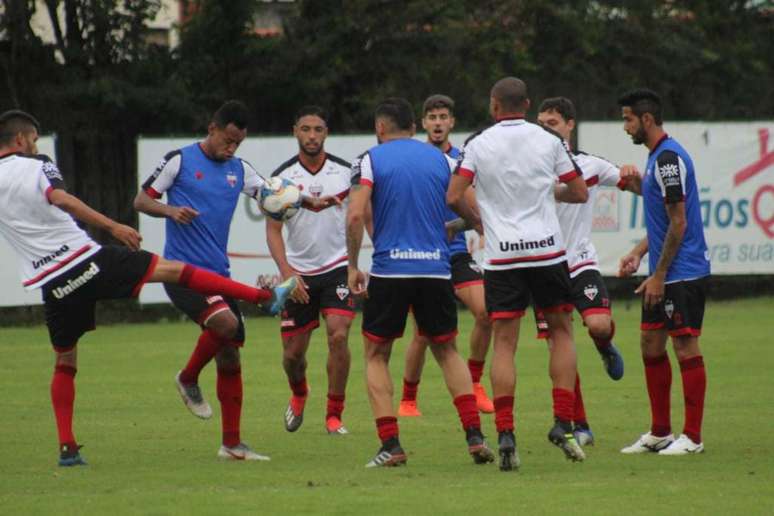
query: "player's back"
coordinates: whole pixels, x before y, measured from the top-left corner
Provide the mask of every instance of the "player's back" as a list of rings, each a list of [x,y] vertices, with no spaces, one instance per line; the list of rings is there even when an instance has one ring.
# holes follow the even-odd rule
[[[444,227],[446,215],[446,192],[450,177],[450,169],[446,156],[434,147],[410,138],[389,141],[370,149],[363,160],[371,169],[373,180],[372,200],[374,231],[374,248],[372,274],[449,277],[448,250]]]

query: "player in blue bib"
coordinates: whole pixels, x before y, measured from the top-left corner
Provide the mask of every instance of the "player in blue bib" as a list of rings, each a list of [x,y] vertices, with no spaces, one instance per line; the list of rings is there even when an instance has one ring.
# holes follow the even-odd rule
[[[411,105],[405,99],[391,98],[380,103],[375,112],[375,131],[379,144],[355,160],[352,171],[352,186],[347,218],[348,275],[350,292],[354,295],[366,295],[363,310],[363,326],[368,392],[382,446],[366,467],[394,466],[406,463],[406,455],[401,446],[392,398],[393,388],[389,370],[389,362],[393,341],[403,334],[409,308],[413,310],[419,333],[429,338],[432,351],[442,370],[466,434],[469,452],[476,463],[492,462],[495,458],[484,441],[470,375],[455,347],[457,328],[456,306],[450,278],[449,252],[445,228],[447,209],[445,199],[451,171],[447,159],[441,151],[413,139],[415,127]],[[366,289],[366,276],[358,267],[358,259],[369,202],[372,206],[374,254],[370,279]]]
[[[643,296],[641,332],[641,346],[652,417],[651,429],[633,444],[620,450],[626,454],[656,452],[662,455],[683,455],[703,452],[701,429],[706,386],[706,375],[699,343],[704,313],[706,283],[710,273],[710,265],[700,211],[697,181],[692,160],[684,148],[662,129],[662,108],[659,96],[650,90],[634,90],[619,98],[625,129],[635,144],[644,144],[650,151],[643,178],[633,174],[627,179],[640,189],[644,201],[647,236],[621,262],[620,275],[626,276],[636,272],[643,254],[649,254],[649,277],[635,290]],[[675,440],[671,430],[670,407],[671,367],[666,350],[667,336],[672,338],[673,347],[680,365],[685,405],[685,425],[681,435]]]

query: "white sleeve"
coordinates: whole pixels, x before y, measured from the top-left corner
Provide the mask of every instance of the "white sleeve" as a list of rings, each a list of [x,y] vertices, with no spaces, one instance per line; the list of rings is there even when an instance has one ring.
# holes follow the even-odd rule
[[[457,161],[458,163],[454,170],[455,174],[465,177],[473,181],[477,173],[476,157],[474,149],[474,140],[471,140],[465,144],[461,150]]]
[[[351,182],[352,186],[359,185],[365,185],[373,188],[374,184],[374,176],[370,154],[368,152],[358,157],[352,162],[351,177]]]
[[[158,199],[172,186],[180,170],[182,159],[180,151],[176,150],[169,153],[163,158],[150,177],[143,183],[142,188],[151,198]]]
[[[260,175],[256,171],[248,161],[241,160],[244,172],[244,184],[242,192],[251,197],[257,197],[262,187],[266,184],[266,180]]]
[[[572,158],[566,143],[561,138],[557,138],[555,145],[555,155],[554,172],[559,181],[566,183],[577,177],[581,173],[580,169]]]
[[[619,168],[606,160],[600,159],[602,166],[599,173],[599,186],[618,186],[620,179],[620,172]]]

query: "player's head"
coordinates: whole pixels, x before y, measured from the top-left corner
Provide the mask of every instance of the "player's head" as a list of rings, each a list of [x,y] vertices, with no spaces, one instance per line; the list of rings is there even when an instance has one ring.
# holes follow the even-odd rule
[[[569,142],[576,123],[576,112],[575,107],[571,100],[565,97],[554,97],[543,100],[539,107],[537,120],[539,124],[543,126],[551,129],[561,135],[563,139]]]
[[[490,113],[495,120],[512,115],[523,116],[529,108],[530,104],[526,83],[520,79],[513,77],[506,77],[496,82],[492,88],[490,94]]]
[[[648,134],[661,127],[663,122],[661,98],[654,91],[647,89],[636,89],[623,94],[617,101],[622,110],[622,117],[624,121],[624,129],[631,137],[635,144],[642,144],[648,142]]]
[[[236,100],[229,100],[222,105],[213,115],[208,127],[208,135],[205,142],[207,154],[212,158],[220,161],[231,159],[239,146],[246,136],[249,112],[245,104]]]
[[[376,108],[374,116],[375,120],[375,128],[377,139],[380,143],[391,137],[408,135],[412,136],[415,132],[415,125],[413,109],[411,105],[406,99],[397,97],[391,97],[382,101]]]
[[[455,104],[453,99],[445,95],[439,94],[435,94],[428,97],[423,104],[423,111],[422,126],[427,133],[429,142],[438,147],[445,147],[448,141],[448,137],[455,124],[454,109]]]
[[[309,105],[301,108],[296,114],[293,132],[298,142],[300,153],[313,157],[319,155],[323,150],[324,146],[324,142],[328,134],[327,119],[327,114],[324,109],[318,106]]]
[[[11,110],[0,114],[0,149],[12,152],[19,152],[29,155],[34,155],[38,152],[36,143],[39,137],[38,133],[40,128],[38,121],[30,114],[20,110]]]

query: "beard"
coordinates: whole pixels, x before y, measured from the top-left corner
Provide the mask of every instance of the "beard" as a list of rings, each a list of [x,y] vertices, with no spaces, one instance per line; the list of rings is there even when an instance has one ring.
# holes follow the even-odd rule
[[[318,145],[313,147],[309,146],[302,146],[301,149],[304,154],[310,157],[315,157],[319,155],[322,151],[323,150],[323,146],[322,145]]]
[[[639,127],[636,133],[632,135],[631,136],[633,143],[639,145],[639,144],[643,144],[646,142],[647,136],[645,131],[643,127]]]

